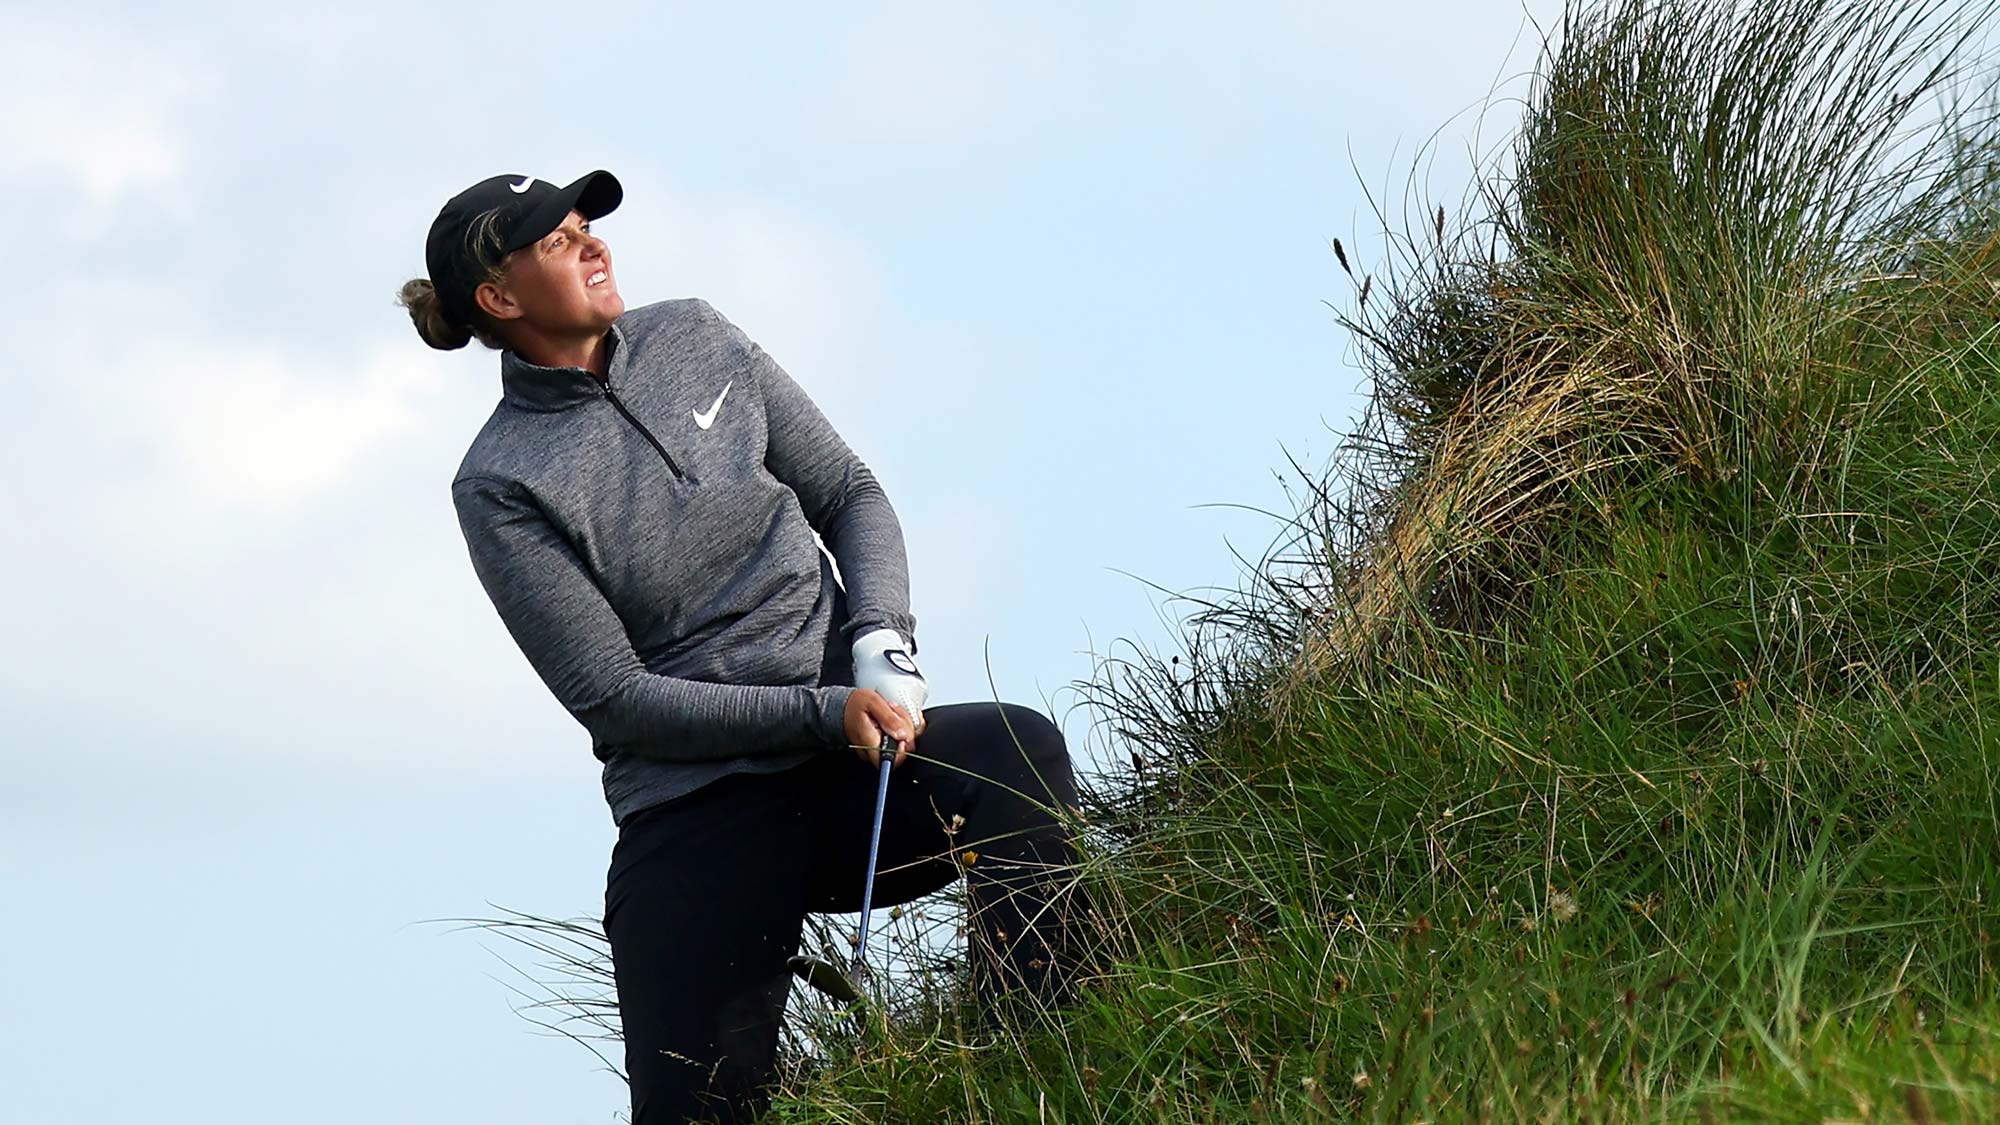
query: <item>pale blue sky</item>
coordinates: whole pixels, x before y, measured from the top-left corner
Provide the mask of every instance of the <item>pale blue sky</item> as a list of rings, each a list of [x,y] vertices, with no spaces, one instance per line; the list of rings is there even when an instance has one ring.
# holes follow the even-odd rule
[[[905,526],[922,657],[938,703],[988,697],[986,654],[1002,697],[1051,707],[1080,753],[1094,740],[1066,688],[1119,638],[1164,642],[1160,599],[1122,570],[1175,590],[1237,581],[1234,549],[1255,557],[1276,529],[1267,519],[1202,503],[1281,507],[1285,450],[1317,466],[1360,404],[1349,345],[1325,304],[1351,298],[1327,243],[1341,236],[1362,266],[1381,256],[1355,173],[1399,196],[1414,148],[1441,125],[1437,194],[1458,199],[1478,99],[1527,65],[1545,0],[1409,0],[1405,4],[787,5],[330,5],[275,21],[269,5],[0,5],[11,51],[0,81],[0,180],[16,253],[5,284],[0,578],[7,643],[0,662],[0,1122],[614,1121],[625,1094],[588,1054],[513,1015],[501,939],[411,922],[502,906],[555,915],[597,913],[613,832],[586,737],[533,676],[473,577],[448,498],[450,474],[499,393],[495,354],[425,349],[390,296],[421,269],[423,232],[448,194],[497,171],[564,181],[601,166],[624,181],[625,205],[601,222],[629,304],[698,294],[746,329],[808,390],[883,482]],[[1488,143],[1512,122],[1504,103],[1487,116]]]

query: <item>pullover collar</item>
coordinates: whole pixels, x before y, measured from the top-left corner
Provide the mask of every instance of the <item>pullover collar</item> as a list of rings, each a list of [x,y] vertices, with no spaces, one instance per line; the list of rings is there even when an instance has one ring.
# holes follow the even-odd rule
[[[606,383],[602,383],[587,369],[576,366],[550,367],[531,362],[510,348],[501,353],[502,401],[521,409],[537,412],[561,411],[605,395],[607,384],[616,384],[625,369],[628,350],[621,326],[615,321],[605,341],[609,354]]]

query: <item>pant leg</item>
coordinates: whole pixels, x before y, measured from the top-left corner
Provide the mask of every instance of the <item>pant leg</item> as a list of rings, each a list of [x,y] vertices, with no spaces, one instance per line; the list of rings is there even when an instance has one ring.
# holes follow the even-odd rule
[[[734,774],[642,814],[621,829],[607,877],[605,927],[612,953],[635,1125],[677,1125],[690,1121],[748,1122],[767,1106],[781,1019],[791,980],[786,961],[797,949],[805,907],[805,852],[811,843],[815,800],[795,769],[774,775]]]
[[[905,902],[943,887],[964,872],[973,897],[973,986],[982,995],[1023,988],[1046,1000],[1062,999],[1075,966],[1075,849],[1059,816],[1076,802],[1069,758],[1061,732],[1046,716],[1015,704],[975,703],[925,708],[927,728],[904,764],[893,771],[885,811],[875,902],[882,907]],[[858,911],[863,890],[876,772],[852,754],[828,785],[825,820],[814,857],[808,904],[815,911]]]

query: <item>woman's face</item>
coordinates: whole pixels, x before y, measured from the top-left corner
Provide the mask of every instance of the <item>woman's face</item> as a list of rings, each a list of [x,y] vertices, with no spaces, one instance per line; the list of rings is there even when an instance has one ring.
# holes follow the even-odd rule
[[[479,303],[498,320],[516,322],[516,328],[550,339],[602,335],[624,311],[606,242],[589,233],[589,223],[574,209],[557,228],[534,244],[511,253],[504,284],[483,283],[476,292]]]

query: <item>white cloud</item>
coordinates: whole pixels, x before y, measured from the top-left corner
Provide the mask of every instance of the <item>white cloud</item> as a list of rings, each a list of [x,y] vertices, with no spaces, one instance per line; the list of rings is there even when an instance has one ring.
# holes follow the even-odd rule
[[[296,502],[338,484],[371,447],[414,420],[417,401],[438,391],[444,374],[413,345],[380,348],[352,365],[310,361],[268,350],[179,342],[133,355],[120,410],[130,409],[179,486],[215,503],[272,506]]]
[[[0,67],[0,177],[39,177],[53,173],[82,189],[87,204],[106,205],[127,192],[172,181],[188,165],[188,117],[210,90],[208,61],[184,43],[136,36],[124,23],[78,11],[54,15],[15,8],[7,13],[9,48],[6,67]]]
[[[409,429],[436,425],[440,414],[454,406],[446,395],[458,370],[389,323],[339,337],[292,333],[256,337],[220,330],[187,296],[140,277],[101,271],[22,294],[22,315],[7,322],[21,359],[4,377],[17,406],[0,426],[0,466],[33,474],[60,463],[66,503],[43,514],[85,533],[145,521],[161,547],[175,541],[200,542],[211,553],[221,545],[214,532],[246,517],[295,508],[340,490],[371,457]]]

